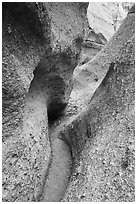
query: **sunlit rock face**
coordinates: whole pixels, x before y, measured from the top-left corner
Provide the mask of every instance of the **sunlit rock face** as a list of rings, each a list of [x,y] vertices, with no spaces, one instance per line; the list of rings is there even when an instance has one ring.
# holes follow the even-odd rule
[[[79,65],[82,65],[86,63],[94,57],[104,46],[113,35],[119,27],[126,16],[128,12],[127,5],[128,4],[124,5],[122,3],[106,2],[90,2],[88,8],[87,12],[87,16],[89,24],[89,29],[88,29],[86,38],[83,43],[83,48],[81,54],[80,62]],[[129,9],[129,4],[128,7]]]
[[[119,27],[129,11],[133,4],[133,2],[90,2],[88,8],[87,12],[87,16],[89,23],[89,28],[87,34],[87,36],[83,43],[83,48],[81,54],[80,63],[78,64],[82,65],[86,63],[92,59],[104,46],[109,40],[113,35]]]
[[[127,11],[123,9],[122,4],[123,3],[107,2],[90,2],[87,13],[88,18],[90,26],[94,31],[94,32],[98,34],[99,33],[103,34],[104,37],[108,40],[109,40],[122,22],[122,20],[126,17],[127,13]]]

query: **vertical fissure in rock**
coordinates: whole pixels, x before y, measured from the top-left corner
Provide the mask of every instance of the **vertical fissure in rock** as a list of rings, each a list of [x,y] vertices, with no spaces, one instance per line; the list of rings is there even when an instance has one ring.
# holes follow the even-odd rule
[[[31,106],[31,102],[40,105],[39,100],[43,105],[43,106],[47,107],[47,115],[49,126],[48,125],[49,131],[49,138],[51,149],[51,156],[49,164],[44,177],[42,193],[38,196],[37,200],[44,202],[49,202],[54,201],[56,202],[61,200],[63,196],[69,180],[71,173],[72,161],[70,148],[64,140],[60,139],[59,140],[60,131],[56,133],[56,125],[52,127],[52,125],[60,119],[67,104],[65,103],[61,103],[61,99],[57,97],[59,96],[58,90],[59,86],[62,87],[63,81],[58,75],[49,76],[48,80],[47,77],[48,73],[45,70],[42,65],[38,65],[34,71],[34,73],[33,71],[34,77],[31,83],[29,91],[27,97],[27,106]],[[62,89],[62,95],[64,94]],[[55,86],[58,84],[58,87]],[[38,116],[41,117],[41,115]],[[32,118],[32,113],[31,116]]]

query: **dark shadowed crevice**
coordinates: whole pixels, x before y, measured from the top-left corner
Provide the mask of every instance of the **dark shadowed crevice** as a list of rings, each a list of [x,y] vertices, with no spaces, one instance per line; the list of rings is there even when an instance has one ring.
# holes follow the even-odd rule
[[[38,201],[45,202],[59,202],[62,198],[68,184],[71,173],[72,163],[71,152],[69,147],[66,142],[61,139],[58,138],[59,135],[58,135],[57,131],[53,132],[49,131],[52,124],[62,116],[65,108],[67,104],[62,99],[60,94],[64,94],[63,89],[61,90],[63,83],[62,79],[58,76],[54,75],[47,77],[48,73],[46,73],[44,68],[41,66],[39,66],[33,71],[34,77],[31,83],[30,89],[28,93],[27,102],[27,103],[30,107],[33,100],[33,103],[40,105],[41,101],[42,103],[42,109],[45,105],[45,110],[47,107],[47,114],[49,133],[48,137],[49,137],[51,149],[51,157],[49,165],[47,171],[45,175],[45,180],[43,184],[43,188],[42,193],[38,198]],[[37,107],[37,111],[39,111],[39,107]],[[31,116],[32,118],[32,113]]]
[[[67,69],[71,60],[70,55],[69,57],[69,61],[67,57],[69,54],[64,53],[60,53],[59,55],[51,53],[47,56],[40,62],[36,68],[33,73],[34,75],[34,81],[37,80],[39,88],[42,90],[45,95],[46,99],[47,113],[49,125],[50,127],[56,120],[64,115],[64,111],[67,105],[67,101],[66,96],[72,84],[68,85],[68,80],[66,83],[66,76],[63,75],[57,72],[56,71],[56,66],[64,66],[64,68],[66,72],[65,74],[67,75]]]
[[[64,111],[67,105],[67,103],[60,103],[56,100],[52,101],[49,105],[47,110],[48,118],[49,125],[50,127],[53,123],[64,115]]]

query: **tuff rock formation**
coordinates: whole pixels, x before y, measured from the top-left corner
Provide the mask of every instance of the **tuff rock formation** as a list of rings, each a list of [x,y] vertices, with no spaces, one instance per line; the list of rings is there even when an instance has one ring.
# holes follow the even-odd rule
[[[134,201],[134,167],[134,91],[135,41],[134,37],[135,33],[135,7],[132,8],[121,26],[107,45],[98,53],[94,59],[82,66],[76,68],[72,77],[73,71],[80,59],[81,46],[90,46],[91,50],[95,45],[99,52],[98,44],[104,46],[106,39],[100,34],[95,33],[93,28],[88,42],[88,26],[86,15],[88,3],[57,3],[3,3],[3,122],[3,201],[7,201],[14,202],[19,201],[23,202],[28,201],[59,201],[64,196],[63,201]],[[88,105],[78,116],[76,112],[71,118],[67,113],[67,110],[71,105],[71,99],[76,107],[82,104],[82,108]],[[72,166],[73,166],[71,178],[66,193],[64,194],[70,175]],[[64,117],[54,123],[52,122],[64,113]],[[70,96],[73,79],[74,81],[74,88]],[[69,99],[69,104],[65,111],[64,110]],[[61,124],[56,126],[56,122]],[[78,112],[82,110],[79,108]]]
[[[87,22],[86,17],[86,12],[88,3],[19,3],[5,3],[2,4],[3,12],[3,82],[2,86],[3,90],[3,165],[3,201],[8,201],[12,202],[19,201],[23,202],[30,201],[38,201],[42,192],[51,159],[51,150],[48,132],[48,120],[50,122],[60,115],[67,104],[72,87],[72,73],[77,64]]]
[[[78,103],[83,103],[83,107],[85,104],[87,105],[93,92],[98,86],[99,85],[106,74],[108,70],[109,65],[115,58],[119,56],[119,50],[121,50],[123,45],[127,42],[127,39],[131,37],[132,33],[130,31],[130,26],[127,26],[126,30],[128,31],[124,32],[121,28],[119,31],[119,35],[114,35],[112,39],[110,39],[108,44],[101,49],[92,60],[85,64],[81,66],[77,66],[77,67],[74,71],[73,77],[74,79],[74,88],[71,95],[81,99]],[[134,7],[129,11],[131,12]],[[76,95],[77,91],[79,93]]]
[[[87,70],[84,80],[86,81],[86,77],[90,75],[91,71],[94,66],[98,66],[98,78],[101,73],[107,73],[105,77],[95,92],[93,96],[89,101],[89,105],[73,120],[68,122],[68,124],[62,129],[61,134],[62,139],[66,140],[72,149],[73,159],[74,159],[73,170],[68,188],[62,201],[71,202],[82,202],[86,201],[91,202],[107,202],[105,201],[113,202],[131,202],[135,201],[135,130],[134,123],[135,89],[134,85],[135,81],[135,7],[132,8],[125,19],[123,23],[105,48],[97,54],[97,56],[90,62],[84,65]]]
[[[86,63],[90,60],[102,49],[109,39],[110,39],[121,24],[123,20],[126,16],[128,12],[127,13],[127,9],[125,9],[125,4],[127,5],[125,2],[124,6],[122,3],[118,2],[90,2],[88,8],[87,12],[87,16],[89,24],[89,30],[88,28],[87,38],[84,40],[82,48],[81,57],[79,65],[82,65]],[[131,4],[133,3],[129,3],[128,6]]]
[[[121,2],[90,2],[89,5],[87,14],[90,27],[91,27],[96,34],[102,33],[101,34],[108,40],[109,40],[117,29],[118,29],[121,24],[123,20],[126,16],[127,15],[127,11],[124,9]],[[92,38],[92,35],[91,36]]]

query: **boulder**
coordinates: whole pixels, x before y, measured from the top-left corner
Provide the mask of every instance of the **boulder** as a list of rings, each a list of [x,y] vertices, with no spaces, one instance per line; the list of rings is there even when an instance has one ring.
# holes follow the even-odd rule
[[[48,131],[48,122],[54,120],[53,111],[57,118],[66,106],[72,88],[72,73],[78,61],[85,30],[86,26],[86,12],[88,3],[46,3],[36,3],[6,2],[2,5],[3,13],[3,60],[2,101],[3,111],[2,115],[3,119],[3,175],[3,202],[15,202],[38,201],[41,195],[52,157]]]
[[[134,116],[135,96],[135,35],[135,13],[130,11],[123,23],[105,48],[96,56],[94,61],[92,61],[86,64],[90,65],[90,70],[96,63],[100,70],[105,67],[107,73],[90,100],[88,106],[72,121],[67,124],[62,131],[62,139],[67,140],[71,147],[74,161],[73,170],[69,184],[63,199],[61,200],[64,202],[107,202],[105,201],[114,202],[135,202],[135,128],[134,124],[135,120]]]

